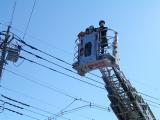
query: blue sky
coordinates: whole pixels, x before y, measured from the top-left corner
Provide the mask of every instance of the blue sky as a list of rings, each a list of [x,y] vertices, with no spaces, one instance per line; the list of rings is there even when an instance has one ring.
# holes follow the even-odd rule
[[[115,0],[71,0],[37,0],[35,8],[27,33],[25,37],[25,41],[30,44],[55,56],[71,63],[73,62],[74,48],[74,42],[78,33],[91,25],[97,27],[100,19],[106,20],[107,26],[116,30],[119,34],[119,42],[120,66],[126,76],[137,90],[160,99],[159,74],[160,49],[159,45],[160,35],[159,37],[160,19],[160,0],[125,0],[121,1]],[[80,82],[62,75],[56,73],[41,67],[25,61],[20,65],[19,64],[23,61],[19,59],[18,63],[14,64],[10,62],[5,68],[20,74],[26,77],[30,80],[34,80],[50,86],[55,87],[72,95],[104,106],[109,106],[110,102],[107,97],[107,92]],[[40,86],[34,83],[6,71],[4,71],[1,85],[12,90],[1,88],[1,93],[7,96],[21,101],[30,105],[38,107],[56,114],[67,105],[74,100],[56,92]],[[24,32],[34,1],[35,0],[16,0],[17,4],[11,30],[20,37],[23,37]],[[114,113],[95,109],[93,108],[86,108],[77,112],[63,115],[68,118],[80,120],[90,119],[99,120],[97,119],[106,120],[116,120]],[[0,23],[8,24],[11,16],[13,5],[15,0],[0,0]],[[0,120],[8,120],[12,119],[17,120],[33,120],[27,117],[18,115],[7,111],[5,111],[0,114]],[[66,73],[87,81],[88,80],[79,76],[37,59],[27,53],[21,52],[21,55]],[[148,102],[153,112],[157,119],[160,119],[160,107],[159,105]],[[29,112],[13,108],[13,109],[38,118],[43,120],[45,117]],[[87,104],[77,100],[67,109],[70,109],[85,105]],[[40,53],[34,52],[63,66],[71,68],[71,67],[67,65]],[[143,96],[144,98],[155,102],[160,103],[160,100],[156,100],[149,97]],[[5,26],[0,24],[0,31],[6,30]],[[99,81],[103,81],[90,75],[86,75]],[[24,46],[25,49],[35,52],[25,46]],[[40,111],[36,111],[43,114],[50,115]],[[92,72],[99,75],[99,72]],[[31,110],[35,111],[37,110],[31,109]],[[62,117],[57,119],[63,119]]]

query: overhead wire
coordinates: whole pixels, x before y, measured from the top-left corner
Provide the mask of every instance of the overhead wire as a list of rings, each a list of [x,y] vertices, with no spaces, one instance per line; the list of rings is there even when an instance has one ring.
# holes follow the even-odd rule
[[[154,99],[158,101],[160,101],[160,99],[146,94],[141,92],[137,92],[147,97]]]
[[[44,53],[44,54],[56,59],[62,62],[72,66],[72,64],[65,61],[61,59],[50,54],[39,49],[35,47],[33,47],[33,46],[28,44],[16,35],[18,38],[15,39],[22,43],[34,50],[36,50],[42,53]],[[143,95],[154,99],[157,100],[160,100],[160,99],[157,98],[155,99],[156,98],[154,97],[141,92],[139,92],[137,93],[143,94]],[[103,78],[95,74],[91,73],[90,74],[95,76],[99,78]]]
[[[21,94],[22,95],[27,96],[19,92],[12,89],[6,88],[7,87],[1,86],[1,88],[5,89],[5,90],[8,90],[8,91],[14,92],[14,93]],[[50,112],[43,109],[41,108],[38,108],[40,110],[46,113],[50,114],[55,116],[56,114]],[[82,117],[83,118],[90,120],[92,119],[86,116],[80,115],[78,114],[78,116]],[[63,116],[60,116],[63,117],[64,119],[66,119],[66,120],[71,120]],[[95,106],[96,106],[95,103],[92,103],[90,102],[92,104]],[[104,108],[98,108],[103,110],[105,107]],[[103,107],[103,106],[100,106],[100,107]],[[81,101],[82,99],[80,99]],[[27,97],[28,97],[28,94]],[[93,108],[96,109],[96,108]],[[32,97],[31,97],[32,98]],[[85,102],[86,103],[86,102]],[[88,102],[89,103],[89,102]],[[33,107],[33,106],[32,106]],[[35,106],[34,106],[35,107]]]
[[[72,64],[59,58],[52,55],[37,48],[33,46],[28,44],[23,40],[20,38],[15,34],[14,35],[16,36],[15,39],[25,45],[29,47],[34,50],[36,50],[42,53],[55,59],[62,62],[72,66]],[[16,37],[17,37],[17,38],[16,39]]]
[[[78,111],[87,107],[89,107],[89,105],[84,105],[79,107],[78,107],[65,111],[63,111],[59,113],[54,117],[51,117],[51,120],[57,118],[57,117],[61,117],[63,115],[71,113]]]
[[[10,98],[2,94],[0,94],[2,97],[9,100],[20,104],[24,106],[30,107],[30,105],[20,102],[16,100]]]
[[[49,60],[38,55],[34,53],[29,51],[22,48],[20,48],[21,50],[36,57],[37,58],[48,62],[59,67],[71,72],[75,74],[79,74],[78,73],[68,68],[64,67],[63,66]],[[98,81],[89,77],[85,76],[84,77],[84,78],[88,79],[97,83],[104,85],[104,83]]]
[[[160,100],[156,98],[145,94],[140,92],[139,93],[152,98],[158,100]],[[33,47],[33,46],[32,45],[32,47]],[[38,55],[38,57],[39,57],[39,56]],[[30,60],[30,62],[31,62],[31,61]],[[44,66],[43,65],[43,67],[44,67]],[[62,67],[63,67],[63,66],[62,65]],[[49,67],[49,69],[50,69],[50,68]]]
[[[25,106],[25,107],[32,108],[39,111],[49,114],[53,115],[57,115],[53,113],[38,107],[27,104],[16,100],[12,98],[6,96],[2,94],[0,94],[2,97],[8,100],[13,102],[18,103]],[[25,110],[36,114],[39,115],[46,117],[50,117],[49,116],[36,112],[32,110],[27,109],[23,107],[18,106],[11,103],[7,102],[3,100],[0,100],[0,101],[12,106],[20,109],[24,109]],[[67,119],[69,118],[63,117],[61,118]]]
[[[86,105],[78,107],[68,110],[65,110],[72,105],[76,100],[73,100],[73,101],[63,108],[59,113],[55,114],[51,113],[54,115],[54,118],[61,117],[68,120],[72,120],[63,116],[64,114],[68,114],[71,113],[81,110],[83,108],[87,107],[87,106],[91,108],[94,108],[95,110],[94,106],[97,108],[99,108],[100,111],[101,109],[100,108],[93,104],[91,103],[88,105]],[[46,115],[36,112],[32,110],[27,109],[23,107],[21,107],[17,105],[13,104],[9,102],[3,101],[5,100],[0,100],[1,102],[5,102],[4,103],[20,109],[24,109],[25,110],[36,114],[39,115],[49,118],[52,118],[53,120],[53,117],[49,117]],[[6,96],[2,94],[0,94],[2,97],[8,100],[13,102],[18,103],[27,107],[30,107],[34,108],[34,107],[30,105],[20,101],[18,101],[12,98]],[[104,111],[106,111],[111,112],[107,110],[107,109]],[[39,108],[38,109],[39,111]],[[41,112],[41,109],[40,110]]]
[[[65,95],[65,96],[70,97],[76,100],[81,100],[79,101],[83,100],[81,101],[86,102],[88,103],[88,101],[85,101],[80,98],[77,98],[67,94],[66,93],[64,94],[64,92],[58,91],[59,93]],[[160,104],[150,100],[148,100],[144,99],[147,101],[151,102],[155,104],[160,105]],[[103,110],[106,110],[106,107],[101,107],[103,106],[99,107],[99,108],[97,106],[97,108]],[[93,105],[96,106],[96,104]],[[14,71],[13,73],[15,74]],[[153,104],[152,106],[154,107]],[[11,71],[10,70],[10,72],[11,72]],[[55,90],[54,89],[54,91],[55,91]],[[57,93],[57,90],[56,91]],[[91,103],[91,102],[90,101],[90,103]],[[156,105],[156,107],[157,107],[157,106]]]
[[[27,95],[18,91],[8,88],[4,87],[5,86],[0,86],[0,88],[4,89],[5,90],[9,91],[13,93],[15,93],[19,95],[21,95],[27,98],[31,98],[30,99],[35,101],[38,102],[51,106],[55,108],[55,106],[57,110],[58,109],[61,107],[58,107],[52,104],[46,102],[38,99],[34,97]]]
[[[149,100],[145,98],[144,100],[148,101],[149,102],[160,106],[160,103],[152,101],[153,100]]]
[[[52,86],[52,87],[49,86],[34,80],[26,78],[26,77],[18,73],[12,71],[5,68],[4,69],[4,70],[11,73],[24,79],[29,81],[38,85],[49,89],[53,91],[61,94],[67,97],[69,97],[73,99],[76,99],[76,97],[74,97],[64,92],[59,90],[56,88]]]
[[[63,95],[69,98],[71,98],[75,100],[75,99],[86,103],[90,103],[94,105],[96,105],[101,108],[106,108],[106,106],[100,105],[90,101],[83,99],[84,98],[74,96],[62,91],[57,89],[58,88],[55,88],[52,86],[53,87],[47,86],[39,82],[35,81],[34,81],[23,76],[15,72],[8,70],[6,68],[3,70],[5,70],[17,76],[22,77],[22,78],[30,81],[41,86],[51,90],[58,93]],[[4,88],[2,85],[0,87]]]
[[[98,107],[91,104],[87,105],[85,105],[71,109],[64,111],[62,111],[59,115],[58,113],[56,117],[61,117],[59,116],[63,115],[71,113],[76,112],[83,109],[88,108],[94,108],[94,109]],[[110,110],[106,109],[103,111],[112,112]],[[99,110],[101,110],[100,108]]]
[[[19,56],[19,58],[23,59],[31,63],[33,63],[45,68],[57,73],[61,74],[65,76],[69,77],[82,82],[89,85],[100,89],[105,90],[104,88],[89,82],[83,80],[73,76],[69,75],[65,73],[52,68],[45,65],[39,63],[30,59],[26,58],[22,56]]]
[[[41,57],[32,53],[30,53],[30,52],[23,49],[24,51],[34,55],[39,58],[41,58]],[[62,65],[61,67],[63,67]],[[101,84],[103,84],[102,82]],[[43,58],[42,57],[42,59],[43,59]],[[45,59],[44,58],[44,60],[45,60]],[[50,61],[49,60],[49,62],[50,62]],[[70,69],[70,71],[71,71],[71,70]],[[73,72],[74,72],[74,71],[73,70]]]
[[[34,50],[38,50],[38,51],[43,53],[47,55],[60,61],[72,66],[72,64],[65,61],[50,54],[41,50],[37,49]],[[19,39],[16,39],[20,42],[21,42],[32,49],[36,48],[26,43],[22,40],[20,39],[22,38],[20,38],[15,34]],[[156,97],[151,96],[141,92],[137,92],[144,95],[145,96],[150,97],[156,100],[160,100],[160,99],[155,98],[157,99],[154,98]],[[102,77],[92,73],[88,73],[98,78],[102,78]],[[18,30],[15,28],[15,30],[22,33],[22,31]]]
[[[77,107],[63,112],[60,114],[68,114],[69,113],[78,111],[87,107],[92,107],[89,105],[82,105],[84,106]]]
[[[62,109],[59,111],[63,111],[70,107],[73,103],[77,101],[79,99],[74,99],[74,100]]]
[[[137,93],[143,94],[144,96],[147,96],[152,98],[155,99],[155,97],[153,97],[140,92]],[[36,50],[38,50],[38,51],[43,53],[41,50],[39,51],[39,49],[35,49],[33,46],[29,46],[31,48]],[[156,100],[160,100],[156,98]],[[99,77],[99,76],[95,75],[96,76]],[[24,43],[24,41],[22,43]],[[59,58],[57,60],[59,60]],[[52,56],[52,57],[54,57]],[[49,68],[49,69],[51,69]],[[26,45],[26,44],[25,44]],[[28,46],[28,45],[27,45]],[[63,60],[62,60],[63,61]],[[31,62],[31,61],[30,62]],[[94,75],[94,74],[93,74]],[[100,77],[101,78],[101,77]]]
[[[37,110],[43,111],[42,112],[50,114],[56,116],[57,114],[50,112],[38,107],[38,108],[34,106],[31,107],[38,109]],[[18,93],[19,95],[19,92],[5,87],[2,86],[0,87],[6,89],[4,90],[9,90],[9,91]],[[79,116],[86,119],[91,120],[90,118],[86,116],[78,115]],[[71,119],[63,116],[59,116],[62,117],[64,119],[68,120],[72,120]],[[23,93],[22,95],[24,95]],[[21,93],[20,92],[20,94],[21,94]],[[26,96],[26,95],[25,94],[25,96]],[[27,96],[28,98],[28,95]],[[71,103],[70,102],[70,104],[71,104]],[[30,106],[31,106],[31,105],[30,104]],[[66,107],[67,107],[67,106],[66,105]],[[49,118],[50,118],[50,117],[49,116]]]
[[[65,110],[71,106],[76,100],[77,102],[77,99],[74,99],[74,100],[62,109],[59,111],[61,112],[59,112],[55,115],[53,116],[55,117],[48,117],[51,119],[55,118]]]
[[[72,64],[66,61],[52,55],[48,53],[37,48],[32,46],[32,45],[27,44],[25,41],[20,38],[15,34],[13,34],[19,38],[14,38],[23,44],[29,47],[34,50],[38,51],[44,54],[53,58],[66,64],[72,66]],[[95,74],[91,73],[88,73],[99,78],[103,78]]]
[[[41,119],[34,117],[33,116],[22,113],[11,109],[3,106],[0,106],[1,107],[5,110],[7,110],[11,112],[15,113],[19,115],[24,116],[37,120],[41,120]]]
[[[28,26],[29,26],[29,24],[34,8],[36,2],[34,2],[33,8],[30,16],[30,15],[29,22],[28,22]],[[141,94],[145,95],[146,96],[153,98],[154,99],[160,100],[154,97],[150,96],[143,93],[139,92]],[[101,77],[91,73],[93,75],[101,78]],[[51,69],[48,67],[48,69],[53,70],[53,69]],[[26,58],[22,58],[26,60]],[[48,61],[46,59],[43,60]],[[28,58],[28,61],[30,61],[31,62]],[[63,67],[62,65],[61,67]],[[25,38],[25,35],[24,35]],[[39,56],[37,57],[38,58]],[[26,31],[27,32],[27,30]],[[45,67],[43,66],[43,67]],[[75,73],[75,72],[73,71]],[[36,0],[35,0],[36,1]],[[28,27],[27,27],[28,28]],[[23,38],[24,39],[24,38]],[[33,62],[33,61],[32,62]],[[50,61],[51,62],[51,61]],[[46,66],[47,67],[47,66]],[[66,70],[67,70],[67,69]],[[72,71],[72,70],[71,70]]]
[[[30,14],[29,19],[27,23],[27,25],[24,32],[23,36],[23,40],[24,39],[27,33],[28,28],[32,17],[33,12],[35,8],[36,2],[36,0],[35,0]]]
[[[34,111],[32,110],[27,109],[23,107],[21,107],[17,105],[11,103],[3,100],[0,100],[2,102],[13,107],[18,108],[22,110],[25,110],[35,114],[40,115],[44,117],[48,117],[48,116]]]
[[[41,66],[51,70],[55,72],[59,73],[72,78],[77,80],[81,80],[79,81],[83,82],[82,80],[73,76],[71,76],[62,72],[56,70],[47,66],[41,64],[29,59],[25,58],[21,56],[19,57],[21,58],[28,61],[32,63],[34,63]],[[103,88],[94,84],[84,81],[85,84],[86,83],[95,87],[105,90],[105,88]],[[154,98],[156,97],[151,97],[150,95],[142,94],[145,96],[150,97],[154,99],[156,100],[160,100],[156,98],[156,99]],[[142,92],[137,92],[140,93]]]

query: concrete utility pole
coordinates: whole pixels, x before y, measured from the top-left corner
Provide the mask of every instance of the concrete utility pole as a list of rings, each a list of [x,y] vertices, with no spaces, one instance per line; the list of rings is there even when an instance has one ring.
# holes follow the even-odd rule
[[[4,37],[5,35],[4,40],[2,38],[2,43],[0,45],[1,56],[0,57],[0,81],[2,79],[2,75],[3,67],[5,64],[6,59],[7,47],[10,36],[10,34],[9,36],[11,26],[9,25],[5,34],[4,33]]]

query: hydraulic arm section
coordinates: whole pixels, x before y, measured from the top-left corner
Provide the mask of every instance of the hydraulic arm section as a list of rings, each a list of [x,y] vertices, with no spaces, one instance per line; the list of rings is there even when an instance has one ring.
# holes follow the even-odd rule
[[[100,69],[100,71],[102,74],[103,80],[105,83],[105,87],[108,92],[108,98],[110,99],[111,103],[111,107],[118,119],[119,120],[156,120],[150,108],[146,102],[144,102],[143,98],[140,96],[136,90],[131,84],[125,77],[122,71],[120,71],[119,67],[105,67],[107,68]]]

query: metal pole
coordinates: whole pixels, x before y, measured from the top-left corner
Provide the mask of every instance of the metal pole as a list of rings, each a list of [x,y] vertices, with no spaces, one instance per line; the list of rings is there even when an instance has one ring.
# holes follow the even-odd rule
[[[6,32],[4,40],[0,49],[1,49],[1,53],[0,64],[0,82],[2,78],[2,75],[3,67],[5,63],[6,54],[7,50],[6,50],[8,43],[8,42],[10,35],[9,36],[11,26],[9,25]]]

